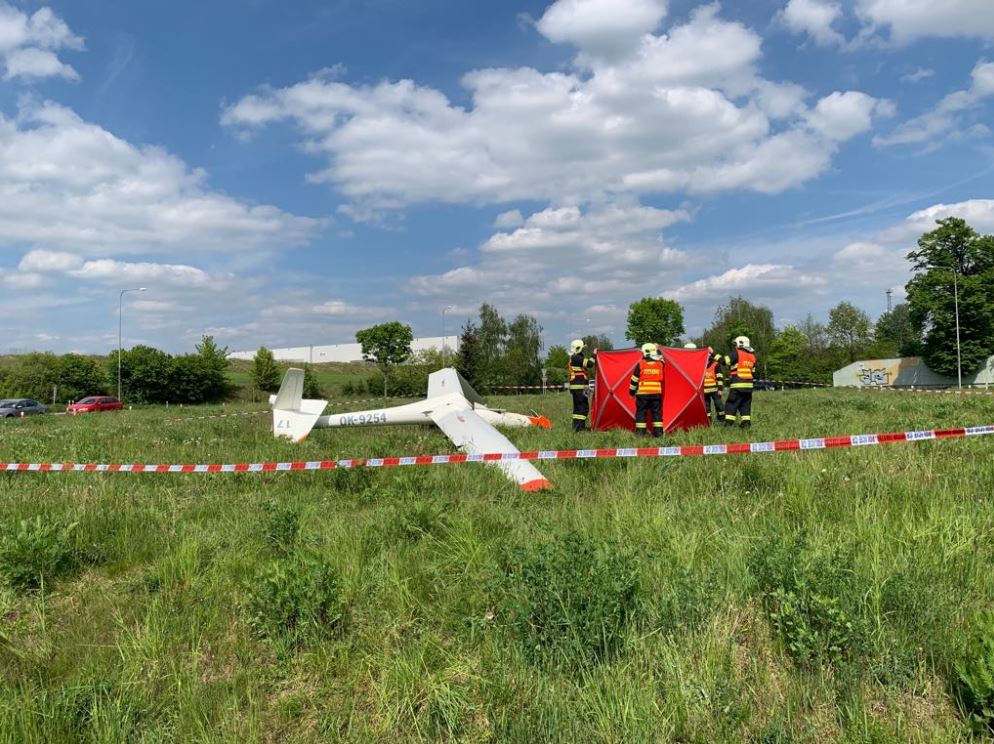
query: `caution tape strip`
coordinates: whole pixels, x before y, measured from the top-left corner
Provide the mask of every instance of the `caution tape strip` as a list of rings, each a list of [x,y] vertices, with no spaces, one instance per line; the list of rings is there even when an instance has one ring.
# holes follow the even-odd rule
[[[314,471],[490,462],[679,457],[809,451],[963,438],[994,435],[994,425],[805,439],[797,439],[763,442],[683,446],[534,451],[476,454],[451,454],[359,459],[223,464],[117,464],[77,463],[0,463],[0,472],[88,472],[168,473],[250,473],[296,471]]]

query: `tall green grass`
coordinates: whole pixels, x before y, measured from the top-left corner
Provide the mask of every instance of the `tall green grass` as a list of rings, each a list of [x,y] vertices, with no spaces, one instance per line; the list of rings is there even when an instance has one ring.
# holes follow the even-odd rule
[[[984,688],[994,636],[983,612],[994,600],[994,442],[986,438],[824,452],[685,459],[540,463],[556,490],[526,495],[488,467],[471,465],[367,471],[254,475],[0,474],[0,742],[380,741],[603,742],[965,742],[985,731],[994,687]],[[449,441],[433,428],[395,428],[316,432],[300,446],[271,439],[267,416],[168,423],[176,408],[81,417],[40,417],[0,426],[0,460],[11,461],[225,462],[451,452]],[[994,399],[804,391],[757,395],[752,431],[716,429],[674,435],[673,443],[704,443],[982,424],[994,422]],[[633,441],[624,433],[572,435],[565,395],[506,398],[512,410],[534,409],[553,418],[556,429],[509,433],[522,449],[617,445]]]

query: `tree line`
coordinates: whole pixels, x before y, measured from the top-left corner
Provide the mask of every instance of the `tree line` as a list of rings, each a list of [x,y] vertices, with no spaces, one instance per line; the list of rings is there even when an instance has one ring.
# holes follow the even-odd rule
[[[218,346],[211,336],[204,336],[193,354],[171,355],[152,347],[140,345],[123,351],[120,356],[122,398],[134,403],[203,403],[220,401],[230,396],[233,388],[227,377],[227,348]],[[109,357],[102,359],[72,353],[60,355],[48,352],[36,352],[18,356],[10,367],[0,370],[0,388],[4,397],[32,398],[45,403],[67,403],[91,395],[117,394],[118,354],[116,349]]]

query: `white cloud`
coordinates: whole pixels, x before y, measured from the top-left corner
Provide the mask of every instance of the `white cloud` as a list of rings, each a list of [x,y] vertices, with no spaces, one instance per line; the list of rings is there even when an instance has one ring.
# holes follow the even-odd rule
[[[557,0],[546,11],[536,25],[539,31],[551,41],[558,43],[570,43],[585,51],[597,54],[607,53],[612,54],[625,49],[638,41],[641,36],[654,30],[667,13],[667,0]]]
[[[975,37],[994,39],[994,14],[990,0],[943,0],[939,3],[928,0],[857,0],[856,7],[858,14],[868,23],[874,26],[888,28],[892,39],[898,43],[906,43],[920,37]]]
[[[913,72],[906,74],[901,77],[902,82],[916,83],[920,81],[935,76],[935,70],[930,68],[922,68],[920,67]]]
[[[693,282],[666,293],[667,297],[686,303],[714,302],[723,300],[731,295],[744,294],[756,299],[766,299],[780,297],[825,286],[827,283],[824,277],[800,272],[792,266],[775,264],[748,264],[728,270],[720,275],[713,275]]]
[[[136,147],[65,108],[51,102],[22,109],[16,120],[0,115],[0,246],[11,244],[82,253],[188,253],[219,252],[242,253],[279,248],[306,242],[320,224],[317,220],[293,216],[275,207],[245,203],[207,188],[207,175],[158,147]]]
[[[202,270],[191,266],[150,262],[125,262],[108,259],[85,260],[76,254],[55,251],[35,250],[24,255],[18,266],[19,271],[47,274],[64,274],[77,279],[106,283],[136,283],[140,282],[172,284],[183,286],[204,286],[213,280]]]
[[[842,9],[840,4],[823,0],[789,0],[780,16],[785,25],[793,32],[798,34],[805,33],[811,36],[818,45],[843,45],[846,39],[832,27],[842,16]]]
[[[26,80],[57,77],[75,81],[80,77],[73,68],[59,59],[57,52],[64,50],[79,50],[83,48],[83,39],[71,32],[67,25],[49,7],[41,8],[30,16],[5,2],[0,0],[0,69],[5,80],[21,79]]]
[[[813,129],[832,141],[844,141],[871,129],[874,116],[889,116],[894,114],[893,104],[888,101],[879,100],[860,92],[847,91],[843,93],[836,92],[820,100],[814,109],[807,116],[808,122]]]
[[[665,5],[627,0],[623,4],[557,2],[540,23],[553,37],[578,43],[596,30],[592,19],[611,6],[621,27],[605,25],[606,37],[624,36],[632,41],[609,56],[599,56],[582,45],[570,71],[545,73],[531,68],[474,70],[462,78],[472,100],[468,107],[456,105],[441,92],[408,80],[365,86],[319,77],[282,89],[265,89],[226,108],[221,121],[238,133],[278,122],[291,122],[302,132],[308,152],[326,158],[327,166],[310,176],[311,181],[331,183],[353,203],[344,209],[362,219],[418,202],[497,203],[519,200],[543,200],[557,205],[657,193],[704,192],[732,189],[778,192],[797,186],[825,172],[842,139],[864,129],[865,117],[857,126],[812,128],[806,115],[804,88],[793,84],[763,79],[756,69],[761,56],[761,37],[743,24],[721,19],[717,4],[698,7],[686,22],[659,33],[651,33]],[[626,16],[620,10],[652,8],[656,14]],[[870,105],[871,117],[883,109]]]
[[[913,144],[925,144],[929,149],[939,145],[949,136],[964,135],[970,131],[969,117],[985,100],[994,94],[994,63],[981,60],[974,67],[971,74],[972,81],[970,88],[953,92],[945,96],[934,109],[901,124],[889,135],[875,137],[873,141],[875,145],[882,147]],[[985,131],[981,130],[977,134],[983,135]]]
[[[953,217],[962,218],[977,231],[983,233],[994,233],[994,199],[976,199],[950,204],[940,203],[912,213],[905,221],[903,225],[899,226],[890,234],[897,238],[908,236],[916,237],[935,228],[938,220]]]
[[[504,212],[498,215],[494,223],[494,227],[501,229],[506,229],[520,226],[524,220],[520,211],[516,209]]]

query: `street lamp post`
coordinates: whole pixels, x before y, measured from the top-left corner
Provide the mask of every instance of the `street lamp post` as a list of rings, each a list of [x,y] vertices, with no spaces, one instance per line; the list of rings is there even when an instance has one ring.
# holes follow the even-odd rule
[[[441,312],[442,322],[442,364],[445,368],[446,360],[446,334],[445,313],[449,310],[456,309],[450,305],[443,308]]]
[[[144,292],[148,289],[142,286],[141,288],[131,288],[121,290],[119,294],[119,333],[118,354],[117,387],[118,399],[122,401],[121,368],[122,344],[123,316],[123,297],[125,293],[135,291]]]
[[[955,267],[953,267],[954,293],[955,322],[956,332],[957,365],[958,383],[958,390],[962,393],[961,347],[960,342],[960,325],[958,303],[958,291],[957,272]]]

